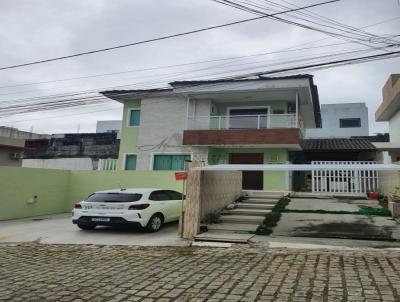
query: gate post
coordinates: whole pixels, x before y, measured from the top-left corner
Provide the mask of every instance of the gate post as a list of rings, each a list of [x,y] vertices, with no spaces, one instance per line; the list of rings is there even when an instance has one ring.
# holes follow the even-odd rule
[[[198,234],[200,230],[201,192],[201,183],[203,172],[199,170],[193,170],[192,168],[196,167],[201,166],[201,162],[192,162],[188,164],[187,180],[186,184],[187,192],[185,201],[183,214],[180,219],[180,223],[183,225],[181,237],[187,239],[192,239]]]

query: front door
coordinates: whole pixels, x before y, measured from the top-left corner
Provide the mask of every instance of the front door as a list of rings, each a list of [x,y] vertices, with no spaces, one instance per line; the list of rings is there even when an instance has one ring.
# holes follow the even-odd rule
[[[242,188],[249,190],[263,190],[263,171],[242,171]],[[264,164],[264,153],[229,153],[229,164]]]

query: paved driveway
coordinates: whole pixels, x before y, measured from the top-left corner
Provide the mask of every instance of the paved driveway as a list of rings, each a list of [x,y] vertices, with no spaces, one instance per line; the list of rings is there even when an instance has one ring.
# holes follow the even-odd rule
[[[115,246],[53,245],[32,244],[10,245],[0,244],[0,301],[159,301],[283,301],[400,301],[400,252],[391,251],[367,250],[357,252],[252,248],[244,246],[229,248],[160,247],[156,248],[144,247]]]
[[[116,245],[164,246],[184,246],[189,244],[187,241],[183,240],[177,235],[178,229],[178,223],[172,223],[165,225],[158,233],[148,233],[134,228],[118,229],[107,227],[99,227],[91,231],[83,231],[71,223],[71,214],[60,214],[62,215],[43,216],[31,218],[6,221],[0,221],[0,243],[5,242],[37,242],[51,244],[93,244]]]

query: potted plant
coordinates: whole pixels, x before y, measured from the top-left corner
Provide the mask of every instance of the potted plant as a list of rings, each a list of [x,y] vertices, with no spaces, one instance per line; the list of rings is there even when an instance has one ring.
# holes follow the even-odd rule
[[[400,216],[400,187],[395,187],[395,190],[389,193],[388,200],[388,207],[393,217],[397,217]]]
[[[367,194],[370,199],[377,200],[378,198],[378,192],[373,191],[369,191],[368,194]]]

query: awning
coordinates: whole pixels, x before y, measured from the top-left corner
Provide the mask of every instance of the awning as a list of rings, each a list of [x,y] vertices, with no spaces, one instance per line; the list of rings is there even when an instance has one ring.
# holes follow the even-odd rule
[[[380,171],[400,171],[400,164],[222,164],[220,165],[210,165],[199,167],[192,168],[192,170],[213,171],[324,171],[333,170],[340,171],[347,170],[361,171],[359,170]]]

